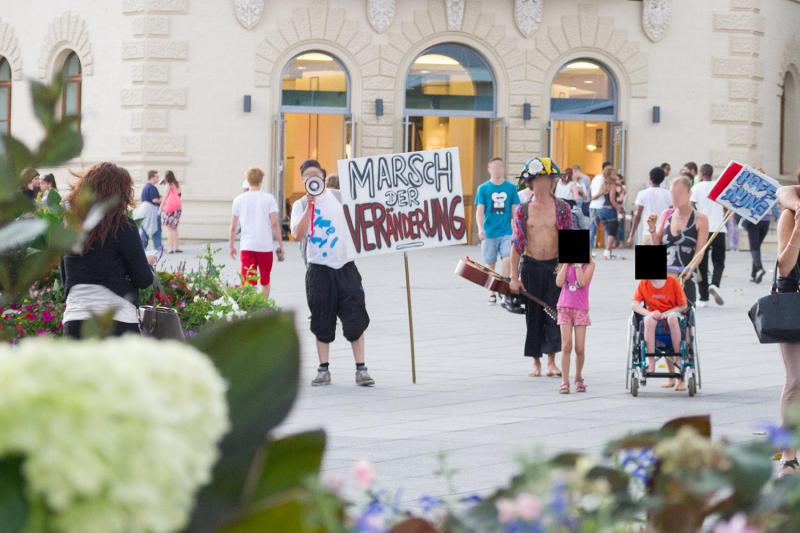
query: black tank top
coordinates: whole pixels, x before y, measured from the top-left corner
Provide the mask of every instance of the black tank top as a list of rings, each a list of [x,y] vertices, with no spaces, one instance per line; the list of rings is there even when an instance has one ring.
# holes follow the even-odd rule
[[[698,233],[695,221],[695,212],[693,209],[686,226],[678,235],[673,235],[671,231],[671,219],[676,211],[674,211],[670,214],[665,223],[662,239],[662,244],[667,245],[667,265],[682,268],[688,265],[695,254]]]
[[[796,292],[800,291],[800,258],[787,277],[777,275],[777,292]],[[776,270],[778,268],[776,263]]]

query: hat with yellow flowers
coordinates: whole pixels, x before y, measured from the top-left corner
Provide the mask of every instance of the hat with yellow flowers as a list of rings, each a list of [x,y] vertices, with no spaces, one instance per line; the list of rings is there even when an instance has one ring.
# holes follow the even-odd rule
[[[529,160],[525,163],[519,178],[524,181],[529,181],[538,176],[547,176],[556,177],[561,174],[560,169],[552,159],[545,157],[537,157]]]

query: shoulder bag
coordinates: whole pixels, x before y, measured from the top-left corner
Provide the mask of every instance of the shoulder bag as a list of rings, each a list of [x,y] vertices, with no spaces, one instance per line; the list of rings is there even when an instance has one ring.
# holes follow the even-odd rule
[[[795,343],[800,342],[800,292],[777,292],[777,277],[778,267],[776,263],[771,293],[760,298],[749,310],[748,315],[753,324],[760,343]]]
[[[157,305],[157,293],[164,294],[164,290],[157,273],[154,270],[153,274],[154,278],[153,285],[154,290],[151,305],[141,306],[140,324],[142,335],[161,340],[173,340],[184,342],[185,338],[180,319],[175,309]]]

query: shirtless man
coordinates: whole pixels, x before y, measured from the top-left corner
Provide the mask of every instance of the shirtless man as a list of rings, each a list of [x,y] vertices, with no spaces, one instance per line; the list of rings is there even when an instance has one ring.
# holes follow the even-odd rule
[[[572,229],[572,216],[569,204],[554,197],[552,193],[553,179],[558,177],[560,170],[549,158],[536,158],[527,162],[521,176],[533,191],[530,201],[520,204],[514,213],[511,259],[511,291],[518,294],[523,286],[527,292],[540,298],[555,308],[559,297],[555,271],[558,261],[558,229]],[[533,370],[528,374],[532,377],[541,376],[541,357],[544,352],[548,355],[547,376],[560,376],[561,372],[555,365],[555,353],[561,350],[560,330],[555,321],[547,316],[541,306],[526,301],[526,324],[527,330],[524,355],[533,358]]]

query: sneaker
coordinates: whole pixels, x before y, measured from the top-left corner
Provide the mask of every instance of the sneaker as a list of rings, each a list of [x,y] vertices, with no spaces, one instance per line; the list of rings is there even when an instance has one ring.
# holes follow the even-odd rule
[[[331,374],[329,370],[323,369],[318,369],[318,372],[316,378],[312,380],[311,385],[312,387],[325,386],[330,385],[331,381]]]
[[[704,308],[708,307],[708,300],[698,300],[697,303],[697,307],[700,308]]]
[[[363,387],[374,386],[375,382],[370,376],[367,371],[366,367],[360,370],[356,370],[355,377],[355,381],[358,386],[365,386]]]
[[[488,298],[487,303],[489,305],[495,305],[497,302],[497,296],[495,293],[491,293]]]
[[[762,280],[766,272],[763,268],[761,268],[755,273],[754,278],[755,283],[761,283]]]
[[[724,300],[721,295],[718,288],[714,285],[709,285],[709,294],[713,297],[716,304],[721,306],[724,305]]]
[[[606,249],[603,254],[603,258],[609,260],[607,259],[612,259],[613,256],[610,250]]]
[[[525,314],[525,308],[520,301],[519,296],[509,296],[501,298],[501,307],[506,310],[512,313],[517,314]]]

